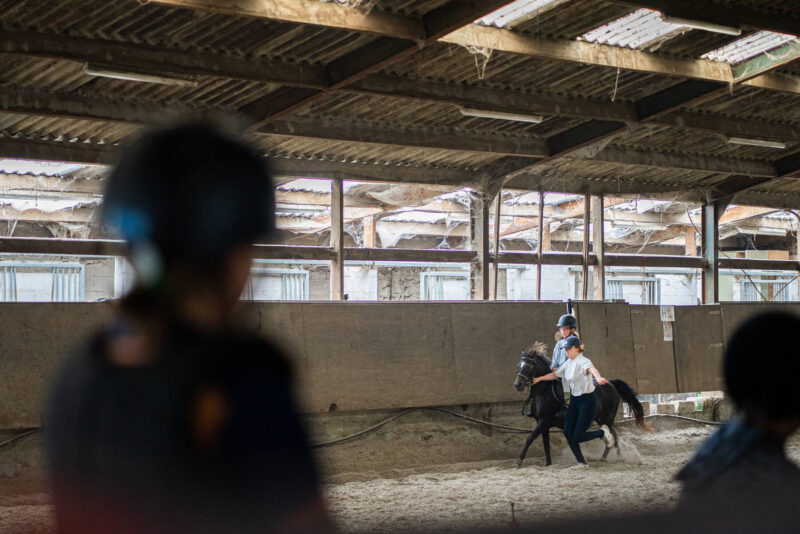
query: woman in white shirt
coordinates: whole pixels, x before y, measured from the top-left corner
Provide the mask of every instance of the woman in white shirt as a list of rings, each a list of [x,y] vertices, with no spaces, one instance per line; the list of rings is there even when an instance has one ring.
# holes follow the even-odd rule
[[[588,429],[595,417],[597,408],[597,400],[592,376],[597,380],[598,385],[603,385],[609,383],[600,374],[589,359],[583,355],[583,346],[577,336],[569,336],[564,341],[568,360],[564,363],[553,373],[534,378],[534,384],[544,380],[564,379],[568,383],[571,399],[564,421],[564,434],[580,468],[587,465],[580,447],[580,443],[594,439],[603,439],[606,445],[610,448],[614,446],[614,438],[607,426],[603,425],[599,430],[589,432]]]

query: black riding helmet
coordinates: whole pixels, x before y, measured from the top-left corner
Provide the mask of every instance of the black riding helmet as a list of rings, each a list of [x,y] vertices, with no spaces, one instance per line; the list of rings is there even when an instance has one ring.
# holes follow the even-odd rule
[[[212,263],[224,259],[229,251],[236,247],[269,237],[275,232],[274,191],[265,160],[237,139],[210,123],[192,122],[149,131],[124,150],[108,181],[101,217],[102,223],[113,227],[120,236],[129,242],[134,261],[137,249],[157,253],[158,261],[162,267],[176,261]]]
[[[565,314],[560,317],[556,326],[558,328],[562,327],[577,328],[577,321],[575,317],[569,314]]]
[[[800,360],[791,342],[791,332],[800,332],[800,318],[785,312],[767,312],[751,318],[738,327],[727,343],[723,366],[726,390],[736,405],[747,415],[754,418],[777,419],[800,416],[800,398],[797,394],[797,378],[800,373]],[[770,332],[775,333],[790,334],[778,342],[768,337]],[[769,366],[765,374],[764,365]]]

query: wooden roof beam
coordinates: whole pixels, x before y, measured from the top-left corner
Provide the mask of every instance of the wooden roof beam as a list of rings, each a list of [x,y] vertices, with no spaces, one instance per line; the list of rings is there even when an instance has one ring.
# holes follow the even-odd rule
[[[646,73],[730,84],[742,82],[746,85],[790,92],[795,92],[796,86],[785,83],[785,77],[765,73],[797,57],[796,44],[786,45],[782,60],[770,62],[762,56],[746,62],[746,66],[732,67],[725,63],[699,59],[691,59],[665,56],[643,51],[614,46],[577,41],[551,39],[539,36],[530,36],[499,28],[471,25],[444,36],[441,41],[462,46],[478,46],[500,51],[533,57],[629,70]]]

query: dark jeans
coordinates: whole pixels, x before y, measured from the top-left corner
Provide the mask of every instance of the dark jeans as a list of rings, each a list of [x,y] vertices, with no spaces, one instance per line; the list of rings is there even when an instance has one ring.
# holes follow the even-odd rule
[[[576,396],[572,396],[567,411],[564,424],[564,435],[578,463],[586,463],[580,447],[580,443],[603,437],[603,432],[599,430],[588,432],[587,430],[593,421],[596,414],[597,406],[597,398],[595,392]]]

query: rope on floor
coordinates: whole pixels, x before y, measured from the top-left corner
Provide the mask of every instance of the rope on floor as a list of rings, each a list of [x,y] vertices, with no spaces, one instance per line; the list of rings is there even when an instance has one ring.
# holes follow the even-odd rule
[[[344,437],[324,442],[311,444],[311,448],[318,448],[325,447],[347,442],[378,430],[387,424],[395,420],[405,416],[413,412],[425,410],[439,412],[463,419],[475,423],[513,433],[529,433],[534,430],[531,428],[525,428],[499,424],[486,421],[438,407],[421,407],[410,409],[383,420],[376,424],[358,432]],[[672,418],[689,421],[700,424],[717,426],[726,424],[723,422],[705,421],[689,417],[667,414],[653,414],[645,416],[645,419],[650,418]],[[635,418],[625,418],[618,423],[625,423],[634,422]],[[560,431],[560,429],[551,429],[551,431]]]

